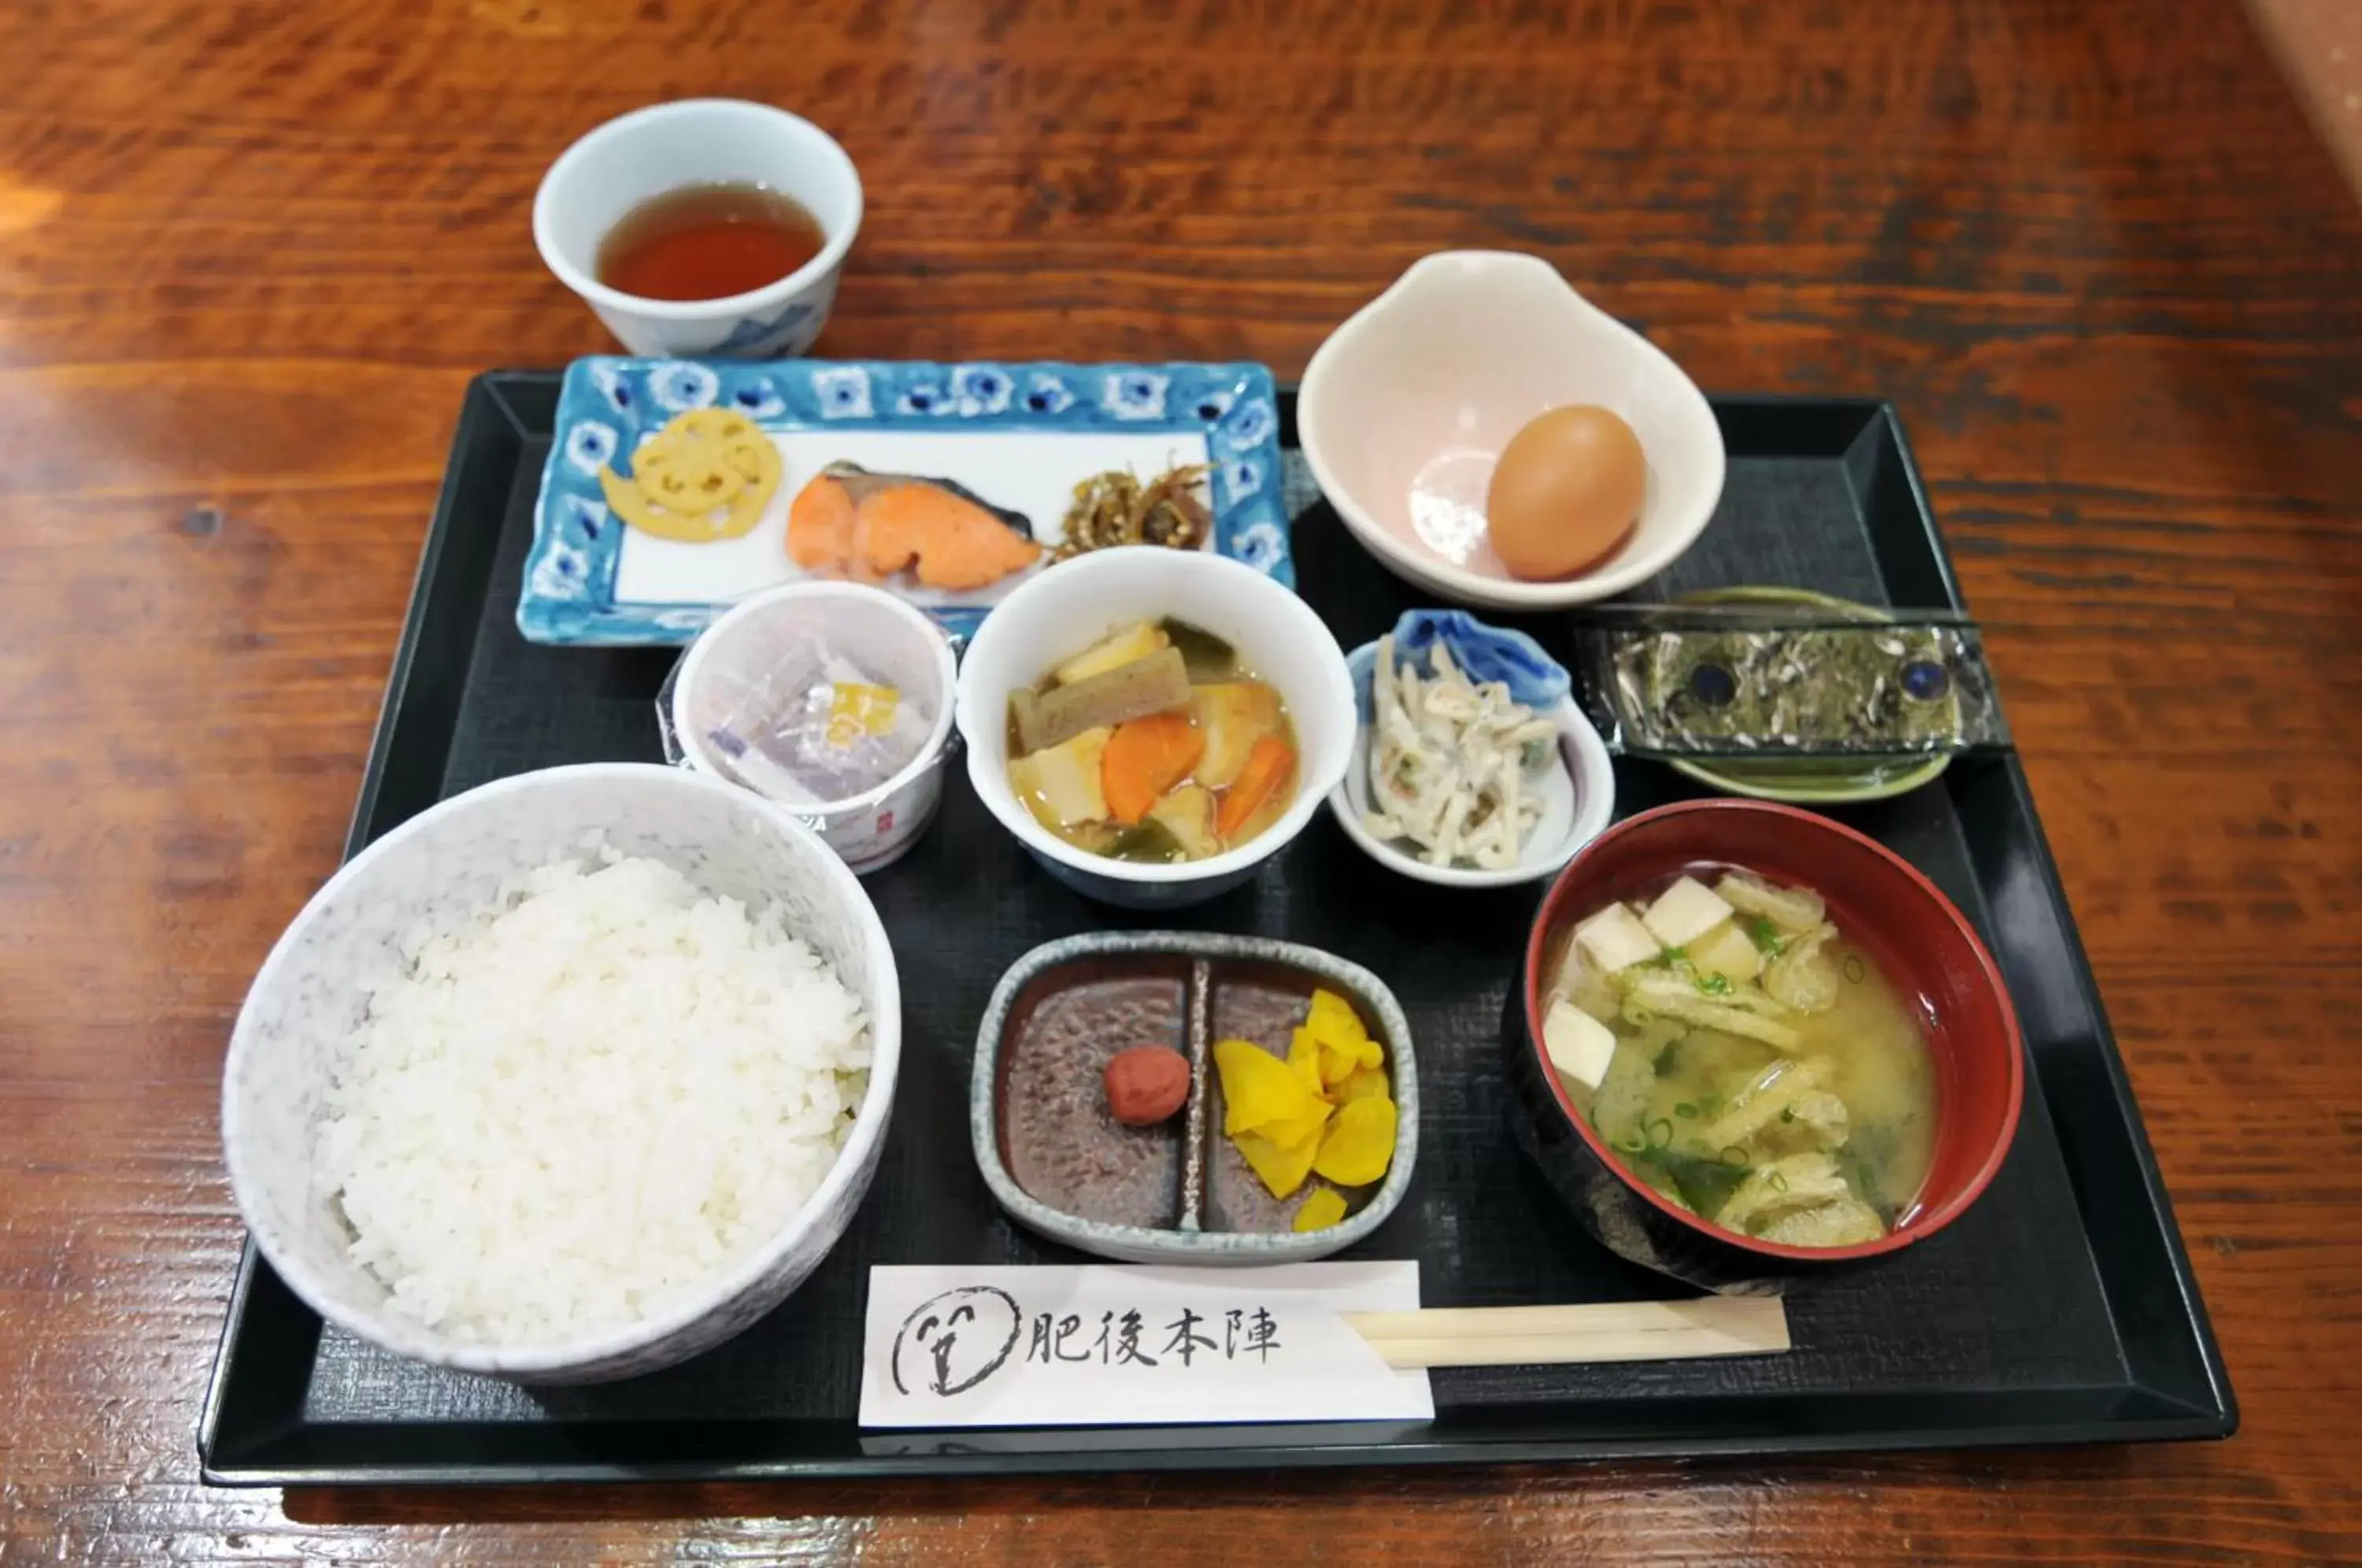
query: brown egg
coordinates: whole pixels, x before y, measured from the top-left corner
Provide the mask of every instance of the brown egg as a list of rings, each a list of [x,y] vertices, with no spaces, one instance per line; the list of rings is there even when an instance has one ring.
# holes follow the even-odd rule
[[[1492,549],[1513,576],[1527,580],[1562,580],[1598,564],[1619,546],[1637,522],[1646,491],[1647,464],[1640,444],[1629,425],[1614,413],[1595,405],[1573,405],[1550,409],[1523,426],[1503,449],[1490,482],[1485,513]]]

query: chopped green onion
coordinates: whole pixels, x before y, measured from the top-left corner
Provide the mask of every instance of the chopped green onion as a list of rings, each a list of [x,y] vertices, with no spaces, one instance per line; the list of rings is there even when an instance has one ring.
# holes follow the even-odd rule
[[[1746,933],[1753,945],[1760,952],[1769,956],[1777,956],[1784,950],[1785,943],[1779,933],[1778,926],[1765,916],[1749,917],[1745,926]]]
[[[1673,1110],[1676,1116],[1685,1120],[1695,1120],[1699,1114],[1698,1107],[1692,1102],[1684,1101],[1674,1104]]]
[[[1732,988],[1731,983],[1726,976],[1716,973],[1698,976],[1694,982],[1696,988],[1704,994],[1716,996],[1728,994]]]
[[[1784,1123],[1793,1123],[1795,1120],[1795,1114],[1793,1107],[1783,1107],[1781,1112],[1781,1121]]]
[[[1845,959],[1842,968],[1845,979],[1856,983],[1860,983],[1865,979],[1866,970],[1860,957],[1849,954]]]
[[[1775,1171],[1769,1175],[1769,1184],[1776,1192],[1786,1193],[1789,1189],[1789,1183],[1784,1174]]]
[[[1744,1167],[1749,1163],[1746,1150],[1741,1146],[1735,1144],[1725,1146],[1719,1154],[1724,1164]]]
[[[1646,1124],[1648,1148],[1660,1149],[1669,1146],[1672,1136],[1672,1127],[1671,1121],[1661,1117]]]

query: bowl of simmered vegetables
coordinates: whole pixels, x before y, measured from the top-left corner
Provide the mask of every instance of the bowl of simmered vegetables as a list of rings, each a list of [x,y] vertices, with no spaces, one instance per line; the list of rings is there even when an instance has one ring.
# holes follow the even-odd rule
[[[1964,915],[1910,864],[1867,837],[1809,812],[1752,801],[1709,800],[1664,806],[1619,823],[1577,854],[1546,896],[1528,945],[1523,993],[1506,1043],[1522,1110],[1514,1120],[1520,1142],[1584,1223],[1620,1255],[1711,1288],[1771,1288],[1778,1272],[1894,1253],[1944,1228],[1980,1197],[2005,1157],[2019,1118],[2025,1077],[2019,1024],[1997,968]]]
[[[1342,653],[1324,623],[1288,589],[1244,565],[1218,556],[1134,546],[1097,552],[1051,568],[1014,591],[979,628],[962,660],[956,710],[971,780],[983,803],[1054,877],[1088,897],[1128,909],[1171,909],[1202,901],[1236,888],[1295,838],[1344,774],[1355,735],[1355,700]]]

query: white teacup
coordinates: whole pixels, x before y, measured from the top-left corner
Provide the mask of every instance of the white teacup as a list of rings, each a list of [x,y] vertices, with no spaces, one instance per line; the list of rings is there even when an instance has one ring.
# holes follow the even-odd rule
[[[534,209],[534,235],[543,259],[563,282],[583,298],[629,352],[643,356],[769,358],[800,356],[818,336],[833,302],[841,266],[858,229],[864,206],[861,183],[850,158],[831,136],[800,116],[768,105],[730,99],[695,99],[657,105],[609,120],[579,138],[549,167],[538,188]],[[826,242],[818,256],[796,271],[761,289],[712,300],[675,302],[637,297],[608,287],[595,278],[597,248],[620,219],[649,198],[685,185],[752,182],[800,202],[818,223]]]

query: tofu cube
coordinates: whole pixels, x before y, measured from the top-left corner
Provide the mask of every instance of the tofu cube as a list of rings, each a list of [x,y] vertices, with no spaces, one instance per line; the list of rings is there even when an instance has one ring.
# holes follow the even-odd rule
[[[1722,975],[1734,984],[1742,985],[1753,981],[1760,972],[1763,955],[1735,921],[1724,923],[1686,946],[1691,962],[1702,973]]]
[[[1734,911],[1730,904],[1696,879],[1684,876],[1665,890],[1641,917],[1643,924],[1663,947],[1681,947],[1705,934],[1731,917]]]
[[[1661,945],[1627,905],[1614,902],[1575,927],[1574,939],[1604,973],[1612,974],[1655,956]]]
[[[1553,1001],[1544,1022],[1544,1045],[1552,1066],[1561,1073],[1595,1090],[1606,1073],[1617,1042],[1608,1027],[1562,997]]]

